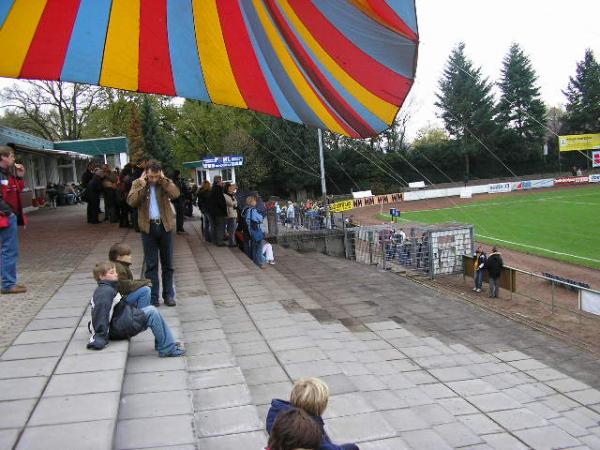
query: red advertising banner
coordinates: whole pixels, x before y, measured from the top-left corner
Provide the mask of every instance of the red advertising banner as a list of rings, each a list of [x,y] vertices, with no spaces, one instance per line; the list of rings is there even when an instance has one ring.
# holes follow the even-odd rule
[[[592,159],[593,167],[595,168],[600,167],[600,151],[595,151],[593,152],[592,153]]]
[[[584,183],[588,183],[589,181],[589,177],[587,176],[574,176],[576,177],[570,176],[572,177],[568,177],[556,178],[554,181],[555,184],[565,184]]]

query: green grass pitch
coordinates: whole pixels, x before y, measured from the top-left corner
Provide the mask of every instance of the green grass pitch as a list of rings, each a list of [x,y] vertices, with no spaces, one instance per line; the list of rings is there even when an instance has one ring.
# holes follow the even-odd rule
[[[581,188],[550,191],[538,190],[516,195],[499,196],[492,200],[485,200],[485,196],[479,196],[482,200],[463,205],[441,209],[409,212],[402,212],[400,220],[425,223],[460,222],[474,225],[477,240],[487,244],[495,244],[508,248],[594,268],[600,269],[600,186],[590,186]],[[390,220],[389,214],[382,214],[381,218]]]

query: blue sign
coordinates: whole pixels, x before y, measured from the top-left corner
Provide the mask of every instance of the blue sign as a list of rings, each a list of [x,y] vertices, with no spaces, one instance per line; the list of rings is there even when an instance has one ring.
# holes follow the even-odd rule
[[[204,169],[218,169],[243,166],[244,161],[244,157],[239,155],[225,155],[227,156],[211,157],[203,158],[202,163]]]
[[[391,217],[400,217],[400,211],[396,208],[390,208],[390,213]]]

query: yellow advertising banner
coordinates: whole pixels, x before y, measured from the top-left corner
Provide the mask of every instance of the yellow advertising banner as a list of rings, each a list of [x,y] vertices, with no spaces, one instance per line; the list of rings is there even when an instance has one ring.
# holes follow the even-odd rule
[[[346,201],[342,201],[334,203],[329,205],[329,208],[330,212],[334,213],[338,213],[348,211],[353,209],[353,202],[352,200],[348,200]]]
[[[559,136],[559,146],[560,152],[576,151],[595,150],[600,149],[600,134],[582,134],[580,135],[575,135]]]

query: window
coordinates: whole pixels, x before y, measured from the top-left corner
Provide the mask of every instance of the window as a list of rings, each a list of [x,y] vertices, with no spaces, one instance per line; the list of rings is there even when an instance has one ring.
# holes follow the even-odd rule
[[[232,173],[232,169],[223,169],[222,171],[221,169],[221,175],[224,183],[225,182],[232,182],[233,180]]]

